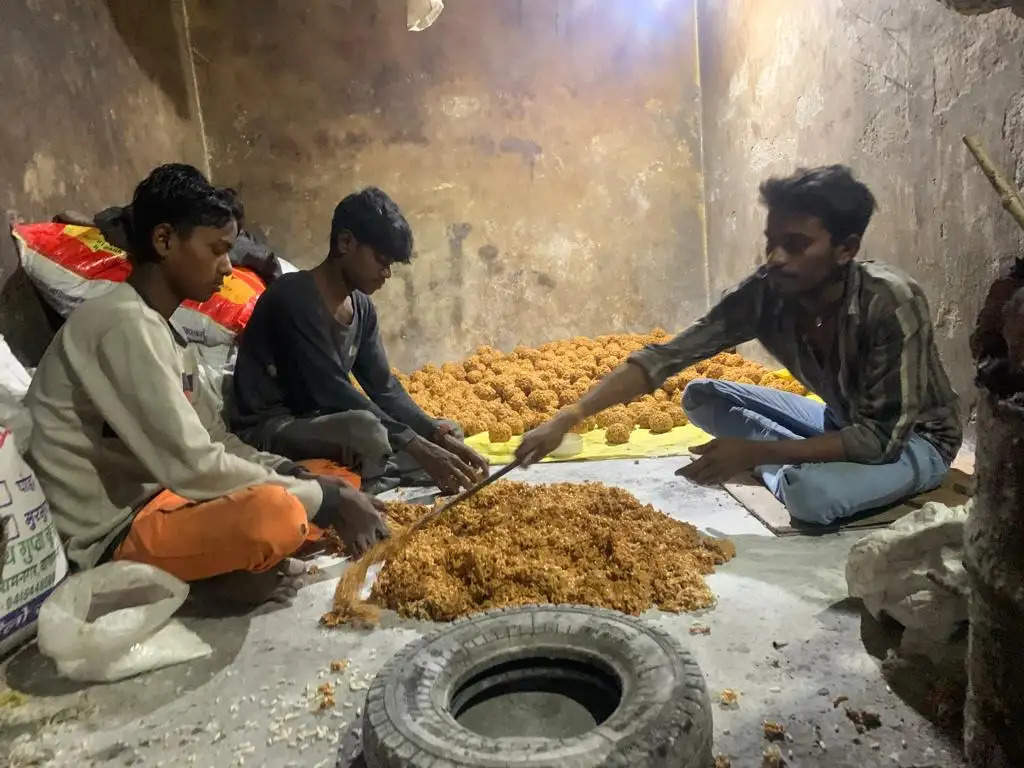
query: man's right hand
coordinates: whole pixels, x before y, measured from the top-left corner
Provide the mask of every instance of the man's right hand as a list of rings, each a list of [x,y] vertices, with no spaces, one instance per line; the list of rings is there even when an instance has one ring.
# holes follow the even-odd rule
[[[385,505],[375,498],[349,487],[340,489],[340,504],[333,517],[333,524],[344,544],[346,552],[355,558],[359,557],[375,545],[377,541],[388,538],[390,533],[382,515],[385,510]]]
[[[563,411],[548,421],[527,433],[515,453],[516,458],[525,467],[541,460],[559,447],[566,434],[574,427],[574,419]]]
[[[442,492],[448,495],[456,493],[462,488],[468,489],[477,483],[477,473],[469,464],[447,449],[420,437],[417,437],[405,448],[431,477]]]

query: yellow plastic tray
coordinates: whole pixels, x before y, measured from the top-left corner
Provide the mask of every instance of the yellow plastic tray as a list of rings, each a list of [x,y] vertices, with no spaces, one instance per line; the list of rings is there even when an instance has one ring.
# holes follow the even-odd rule
[[[662,434],[652,434],[649,430],[639,429],[632,432],[629,442],[621,445],[608,445],[605,441],[605,430],[597,429],[582,435],[582,448],[577,454],[545,458],[545,462],[661,457],[685,455],[690,447],[710,441],[711,436],[696,426],[686,425]],[[466,439],[467,443],[493,464],[502,465],[511,462],[514,452],[521,442],[520,436],[504,443],[490,443],[487,431]],[[793,378],[785,369],[776,372],[780,377]],[[816,395],[807,395],[809,399],[822,402]]]

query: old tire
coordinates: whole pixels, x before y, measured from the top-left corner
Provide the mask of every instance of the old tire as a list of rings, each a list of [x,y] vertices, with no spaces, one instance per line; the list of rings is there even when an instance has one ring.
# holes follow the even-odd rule
[[[530,606],[487,613],[455,622],[406,646],[383,667],[368,691],[363,720],[363,751],[368,768],[597,768],[706,768],[711,764],[712,721],[705,681],[695,661],[671,636],[634,617],[584,606]],[[569,739],[522,736],[496,738],[482,735],[457,723],[456,714],[470,696],[482,696],[487,688],[528,678],[567,685],[592,673],[593,678],[583,682],[592,691],[608,693],[610,705],[595,727]],[[611,683],[618,683],[618,691],[608,692]]]

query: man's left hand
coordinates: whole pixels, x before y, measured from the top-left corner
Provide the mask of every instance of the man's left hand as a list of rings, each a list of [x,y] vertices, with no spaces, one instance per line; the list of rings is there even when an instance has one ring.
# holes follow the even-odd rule
[[[691,452],[701,456],[690,464],[677,470],[676,474],[702,485],[710,485],[723,483],[745,470],[750,470],[759,463],[757,455],[758,442],[733,438],[718,438],[699,446],[691,447]]]
[[[486,478],[489,474],[489,463],[486,459],[464,442],[449,434],[444,434],[438,442],[440,446],[453,453],[463,461],[474,469],[481,479]]]

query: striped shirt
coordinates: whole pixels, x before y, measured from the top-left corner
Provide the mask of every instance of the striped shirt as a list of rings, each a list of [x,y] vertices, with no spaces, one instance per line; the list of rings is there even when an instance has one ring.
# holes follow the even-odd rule
[[[836,326],[837,348],[820,363],[798,329],[799,309],[772,289],[763,269],[734,288],[706,316],[665,344],[649,346],[632,354],[629,361],[644,368],[653,387],[688,366],[741,343],[756,339],[802,383],[824,400],[838,426],[848,461],[875,464],[897,461],[909,437],[915,432],[933,444],[948,465],[955,457],[963,440],[958,397],[952,388],[937,351],[927,299],[915,280],[879,262],[861,261],[850,264]]]

